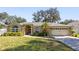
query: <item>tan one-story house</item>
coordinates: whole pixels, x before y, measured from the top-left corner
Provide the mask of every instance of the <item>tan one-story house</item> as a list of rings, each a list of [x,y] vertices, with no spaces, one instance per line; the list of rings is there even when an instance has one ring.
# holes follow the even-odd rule
[[[41,26],[45,23],[43,22],[25,22],[23,23],[18,24],[14,24],[12,25],[7,27],[8,31],[15,32],[23,32],[24,35],[31,35],[35,32],[41,32]],[[52,36],[54,35],[59,36],[63,35],[63,36],[67,35],[67,36],[71,34],[70,32],[71,26],[67,25],[60,24],[56,23],[47,23],[49,27],[48,30],[49,28],[49,35]]]

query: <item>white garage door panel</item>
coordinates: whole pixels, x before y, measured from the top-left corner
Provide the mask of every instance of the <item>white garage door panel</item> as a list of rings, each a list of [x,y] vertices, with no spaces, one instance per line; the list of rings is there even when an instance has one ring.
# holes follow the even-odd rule
[[[54,35],[69,35],[69,31],[67,30],[52,30],[51,34]]]

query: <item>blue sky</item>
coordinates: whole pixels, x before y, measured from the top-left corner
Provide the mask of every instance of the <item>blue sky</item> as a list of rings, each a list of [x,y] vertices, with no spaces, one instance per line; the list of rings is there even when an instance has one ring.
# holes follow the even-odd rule
[[[0,14],[2,12],[6,12],[10,15],[15,15],[20,16],[26,19],[27,19],[28,22],[30,22],[34,20],[31,18],[33,18],[32,14],[35,12],[36,12],[40,10],[45,10],[51,8],[49,7],[0,7]],[[70,19],[79,20],[79,8],[77,7],[58,7],[59,13],[60,11],[60,16],[62,21],[66,19]]]

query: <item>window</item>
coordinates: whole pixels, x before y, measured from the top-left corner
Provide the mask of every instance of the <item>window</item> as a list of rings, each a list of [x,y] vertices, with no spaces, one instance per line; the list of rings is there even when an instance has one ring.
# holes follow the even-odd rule
[[[18,32],[18,26],[14,26],[12,29],[12,32]]]
[[[65,30],[69,28],[67,28],[53,28],[53,30]]]
[[[40,32],[40,27],[36,27],[35,30],[35,32]]]

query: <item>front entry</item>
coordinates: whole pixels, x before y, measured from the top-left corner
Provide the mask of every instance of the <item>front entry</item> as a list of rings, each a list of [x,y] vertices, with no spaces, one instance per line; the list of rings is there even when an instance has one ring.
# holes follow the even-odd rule
[[[26,25],[25,28],[25,35],[31,35],[31,25]]]

